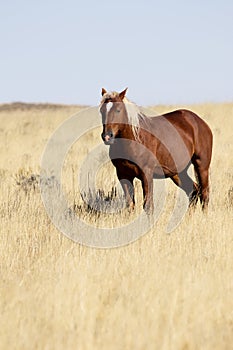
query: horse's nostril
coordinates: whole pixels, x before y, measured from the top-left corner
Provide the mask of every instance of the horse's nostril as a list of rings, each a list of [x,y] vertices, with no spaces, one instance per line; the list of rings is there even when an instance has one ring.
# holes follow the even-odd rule
[[[113,136],[113,135],[112,131],[107,131],[109,132],[105,133],[105,137],[107,137],[112,138]]]
[[[108,140],[112,138],[113,136],[114,135],[110,132],[106,134],[105,139],[107,138]]]
[[[111,142],[114,137],[112,131],[109,131],[105,133],[102,133],[102,137],[103,141],[107,142]]]

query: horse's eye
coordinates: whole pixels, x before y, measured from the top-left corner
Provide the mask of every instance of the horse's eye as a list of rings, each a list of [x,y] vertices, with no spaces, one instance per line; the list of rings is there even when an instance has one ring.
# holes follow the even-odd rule
[[[120,113],[120,109],[116,109],[116,112],[119,113]]]

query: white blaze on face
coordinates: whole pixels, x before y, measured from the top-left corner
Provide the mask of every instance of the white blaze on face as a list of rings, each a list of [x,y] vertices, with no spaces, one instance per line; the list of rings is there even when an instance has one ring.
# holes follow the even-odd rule
[[[108,102],[106,106],[107,111],[107,115],[111,109],[113,105],[113,103],[112,102]]]

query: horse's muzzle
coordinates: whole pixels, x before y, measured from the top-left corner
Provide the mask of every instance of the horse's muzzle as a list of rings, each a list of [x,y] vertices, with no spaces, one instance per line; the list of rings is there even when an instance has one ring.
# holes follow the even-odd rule
[[[110,145],[114,143],[114,136],[112,132],[110,130],[109,132],[103,133],[101,135],[103,140],[106,145]]]

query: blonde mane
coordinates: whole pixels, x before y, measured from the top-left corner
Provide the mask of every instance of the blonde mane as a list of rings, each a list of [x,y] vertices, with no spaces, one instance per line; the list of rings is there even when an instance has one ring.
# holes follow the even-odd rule
[[[134,103],[129,100],[128,100],[125,96],[123,101],[125,105],[128,117],[129,122],[132,126],[133,135],[134,135],[136,141],[140,141],[139,133],[140,125],[140,121],[145,120],[145,115],[141,112],[139,107]]]

